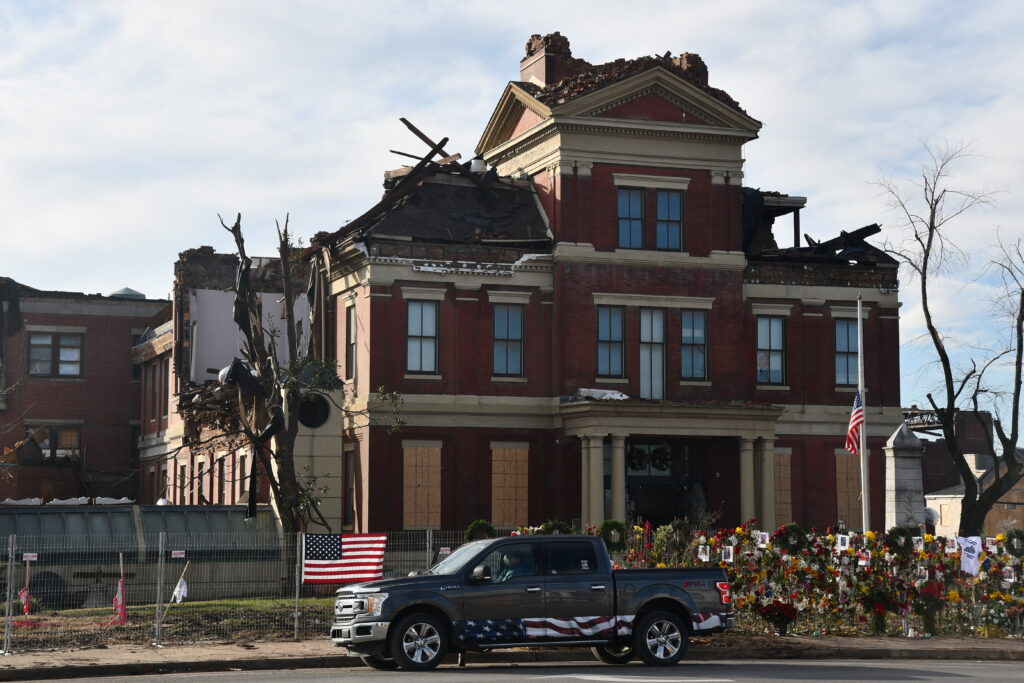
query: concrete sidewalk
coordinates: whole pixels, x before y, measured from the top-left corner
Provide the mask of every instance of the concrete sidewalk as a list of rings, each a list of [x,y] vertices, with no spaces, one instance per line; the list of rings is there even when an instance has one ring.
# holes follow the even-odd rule
[[[158,648],[140,645],[114,645],[100,649],[28,652],[0,658],[0,681],[35,680],[43,678],[67,678],[210,671],[317,668],[363,666],[358,659],[346,656],[342,650],[324,639],[318,640],[226,644],[222,643],[202,643]],[[902,637],[880,638],[819,638],[796,636],[778,638],[751,636],[749,644],[715,645],[714,638],[700,638],[691,643],[686,660],[773,659],[946,659],[969,660],[1024,660],[1024,640],[951,638],[910,639]],[[510,663],[581,661],[595,663],[588,649],[572,649],[500,650],[489,653],[468,653],[468,666]]]

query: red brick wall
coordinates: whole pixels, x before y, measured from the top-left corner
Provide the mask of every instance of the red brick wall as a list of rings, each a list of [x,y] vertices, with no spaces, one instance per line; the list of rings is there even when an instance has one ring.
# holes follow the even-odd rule
[[[85,327],[82,378],[33,378],[27,376],[28,336],[24,331],[6,340],[7,384],[17,385],[7,398],[7,410],[0,412],[0,446],[12,446],[25,436],[25,426],[43,420],[82,420],[81,439],[86,470],[105,472],[123,472],[128,469],[133,446],[130,422],[139,419],[140,383],[131,380],[132,364],[129,352],[133,342],[132,331],[143,328],[149,316],[84,315],[69,313],[26,313],[23,300],[22,320],[27,325]],[[53,480],[52,497],[67,497],[85,494],[74,477],[62,471],[54,472],[51,467],[33,468],[18,466],[16,497],[38,496],[46,493],[41,481]],[[103,496],[135,496],[131,480],[126,479],[119,483],[96,483],[91,494]],[[159,308],[160,303],[153,303],[153,313]],[[74,299],[64,305],[74,308]]]

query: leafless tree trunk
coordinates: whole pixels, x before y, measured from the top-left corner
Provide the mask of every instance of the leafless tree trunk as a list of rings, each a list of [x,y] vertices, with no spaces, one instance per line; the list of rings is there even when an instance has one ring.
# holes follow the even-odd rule
[[[917,280],[927,334],[935,351],[942,378],[941,391],[936,399],[930,392],[927,397],[939,423],[950,455],[964,485],[959,534],[965,536],[976,536],[982,534],[986,516],[996,502],[1016,484],[1024,472],[1016,453],[1019,420],[1024,320],[1024,263],[1020,241],[1012,245],[1003,244],[989,266],[1001,274],[1006,296],[1004,300],[1012,331],[1004,348],[994,350],[983,358],[973,358],[966,367],[956,367],[947,346],[951,339],[939,329],[935,320],[930,295],[934,279],[941,273],[956,270],[966,265],[966,253],[950,239],[951,222],[972,209],[992,204],[992,192],[963,190],[949,186],[952,166],[970,154],[968,146],[962,145],[925,148],[929,158],[922,164],[920,180],[910,192],[889,179],[880,183],[892,206],[900,215],[908,234],[902,244],[889,244],[886,249],[910,269]],[[992,401],[996,417],[994,423],[1000,449],[995,449],[995,472],[992,481],[981,487],[965,455],[960,437],[955,430],[955,413],[962,405],[978,411],[982,401]],[[1009,392],[999,391],[989,383],[989,376],[1009,359],[1013,363],[1013,379]],[[999,416],[1000,399],[1010,417],[1009,431]],[[986,433],[993,447],[992,434]]]

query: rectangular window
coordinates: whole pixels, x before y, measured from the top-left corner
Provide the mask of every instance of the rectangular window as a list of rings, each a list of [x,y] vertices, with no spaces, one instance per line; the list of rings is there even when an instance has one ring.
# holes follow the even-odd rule
[[[31,333],[29,349],[29,374],[38,377],[82,377],[82,358],[83,336],[78,334]]]
[[[681,230],[682,226],[681,211],[682,192],[677,191],[658,190],[657,197],[656,249],[681,251]]]
[[[186,465],[183,464],[179,466],[179,480],[178,484],[179,492],[179,497],[178,502],[183,505],[187,503],[186,495],[187,487],[187,470]]]
[[[595,573],[598,566],[594,544],[580,541],[563,541],[565,542],[546,543],[544,547],[546,551],[547,559],[546,575],[583,575]]]
[[[148,388],[150,421],[152,422],[156,420],[158,409],[158,363],[154,362],[149,364],[147,373],[148,377]]]
[[[604,377],[623,377],[623,308],[610,306],[597,306],[597,337],[598,341],[597,356],[597,375]]]
[[[239,494],[245,493],[248,489],[249,479],[249,473],[247,467],[247,459],[246,455],[239,455],[238,462],[238,473],[236,476],[239,480]]]
[[[433,374],[437,372],[437,330],[438,302],[432,301],[408,301],[407,371],[413,373]]]
[[[344,452],[343,471],[343,489],[345,498],[343,504],[343,526],[350,528],[354,528],[355,520],[356,498],[356,470],[355,465],[357,457],[357,451],[353,449]]]
[[[493,374],[501,376],[522,376],[523,372],[522,356],[523,352],[523,316],[524,306],[516,304],[494,304],[493,344]]]
[[[226,456],[222,456],[218,461],[217,470],[217,503],[221,505],[225,504],[226,486]]]
[[[170,377],[170,359],[166,357],[160,362],[161,370],[161,376],[162,390],[160,398],[160,406],[161,408],[160,415],[166,419],[168,415],[170,387],[169,389]]]
[[[785,319],[777,316],[757,316],[757,382],[761,384],[785,384]]]
[[[858,370],[857,363],[858,351],[857,320],[835,320],[835,384],[842,386],[853,386],[858,384]]]
[[[644,248],[643,229],[643,199],[644,191],[640,189],[620,188],[618,192],[618,225],[619,235],[618,244],[620,248],[640,249]]]
[[[648,399],[664,399],[664,367],[665,347],[664,311],[659,309],[645,309],[640,309],[640,397]]]
[[[44,458],[58,459],[79,456],[81,451],[81,431],[79,426],[50,426],[45,428],[45,440],[38,444]],[[29,436],[33,434],[40,428],[36,426],[30,426],[27,432]]]
[[[346,323],[345,342],[344,379],[349,380],[355,378],[356,338],[356,318],[354,306],[347,306],[345,316]]]
[[[682,310],[681,315],[681,378],[693,380],[703,380],[707,378],[706,361],[707,344],[706,339],[706,311]]]

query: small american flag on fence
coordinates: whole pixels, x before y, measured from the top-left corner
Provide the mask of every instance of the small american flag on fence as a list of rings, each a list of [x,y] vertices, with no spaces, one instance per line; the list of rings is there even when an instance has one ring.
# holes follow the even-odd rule
[[[303,544],[302,581],[306,583],[348,583],[359,582],[382,578],[384,553],[387,542],[387,534],[305,534]]]

